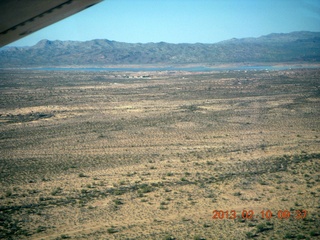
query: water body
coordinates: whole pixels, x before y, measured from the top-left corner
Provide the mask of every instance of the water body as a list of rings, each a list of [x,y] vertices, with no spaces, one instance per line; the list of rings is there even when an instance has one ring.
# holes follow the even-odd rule
[[[89,67],[91,68],[84,67],[74,68],[52,67],[26,68],[30,70],[53,71],[75,71],[96,72],[106,71],[111,72],[135,72],[146,71],[144,72],[153,71],[180,71],[199,72],[222,71],[269,71],[288,70],[292,69],[315,68],[319,68],[319,66],[315,66],[313,65],[309,66],[303,65],[281,65],[277,66],[267,65],[262,66],[235,66],[229,67],[231,66],[221,67],[206,67],[202,66],[190,67],[109,67],[102,68],[98,67]]]

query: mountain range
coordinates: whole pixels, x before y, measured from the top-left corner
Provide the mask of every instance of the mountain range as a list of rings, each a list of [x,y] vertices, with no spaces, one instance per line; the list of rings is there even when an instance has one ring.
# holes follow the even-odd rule
[[[252,38],[232,39],[212,44],[196,43],[192,44],[188,43],[173,44],[164,42],[152,43],[127,43],[100,39],[82,42],[80,41],[58,41],[42,40],[35,45],[30,47],[8,47],[0,49],[0,68],[9,67],[26,67],[49,66],[98,66],[120,64],[206,64],[229,63],[263,63],[270,62],[274,63],[279,62],[320,62],[320,32],[315,32],[299,31],[301,32],[283,33],[274,33],[256,38]]]

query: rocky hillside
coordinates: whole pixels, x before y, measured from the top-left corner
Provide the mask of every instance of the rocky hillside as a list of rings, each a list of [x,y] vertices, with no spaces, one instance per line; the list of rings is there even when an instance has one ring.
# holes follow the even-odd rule
[[[246,62],[320,62],[320,32],[293,32],[286,34],[271,34],[257,38],[232,39],[213,44],[204,44],[200,43],[190,44],[174,44],[162,42],[156,43],[127,43],[105,40],[93,40],[84,42],[74,41],[55,41],[43,40],[31,47],[9,47],[0,49],[0,67],[52,66],[79,65],[90,65],[95,66],[111,64],[188,64],[192,63],[199,64],[229,63]]]

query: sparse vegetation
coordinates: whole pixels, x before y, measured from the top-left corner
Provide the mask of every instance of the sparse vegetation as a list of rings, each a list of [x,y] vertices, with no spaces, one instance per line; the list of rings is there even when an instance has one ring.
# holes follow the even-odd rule
[[[247,238],[262,239],[316,239],[319,235],[319,184],[320,155],[318,138],[320,127],[320,101],[317,89],[320,73],[317,69],[302,70],[198,73],[176,72],[155,72],[146,74],[151,79],[133,78],[142,73],[74,72],[6,71],[0,71],[0,239],[64,239],[112,239],[243,239]],[[241,216],[240,208],[253,209],[257,217],[253,219],[211,219],[213,208],[225,211],[236,209],[237,216]],[[288,219],[277,219],[278,210],[289,210],[291,215]],[[307,216],[302,219],[295,219],[296,210],[308,210]],[[273,212],[270,220],[262,219],[259,215],[262,210]]]

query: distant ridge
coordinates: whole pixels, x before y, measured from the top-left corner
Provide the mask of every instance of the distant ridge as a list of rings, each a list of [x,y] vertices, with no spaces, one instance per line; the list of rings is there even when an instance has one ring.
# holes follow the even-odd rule
[[[200,43],[190,44],[183,43],[179,44],[174,44],[162,42],[156,43],[128,43],[99,39],[84,42],[76,41],[56,41],[42,40],[32,47],[10,47],[2,48],[0,52],[0,67],[24,67],[47,66],[77,66],[81,65],[92,66],[98,66],[116,64],[203,64],[232,63],[287,62],[320,62],[320,32],[315,32],[299,31],[301,32],[283,33],[274,33],[256,38],[252,38],[232,39],[212,44],[204,44]]]

